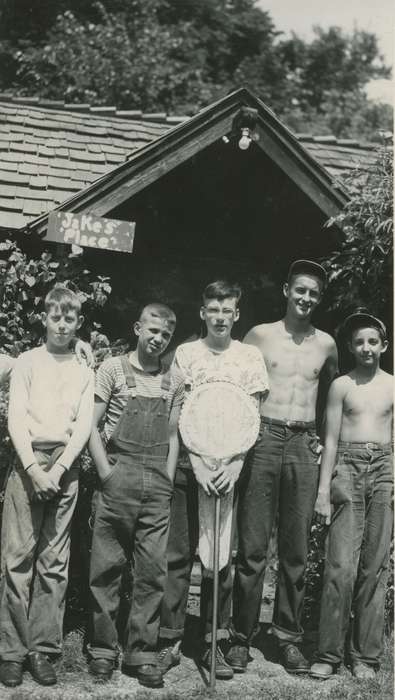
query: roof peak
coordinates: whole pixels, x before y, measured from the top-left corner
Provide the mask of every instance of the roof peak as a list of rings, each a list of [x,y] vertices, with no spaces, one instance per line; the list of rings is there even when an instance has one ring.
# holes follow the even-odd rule
[[[107,117],[115,120],[146,122],[175,126],[182,123],[191,118],[192,115],[171,115],[164,112],[144,112],[140,110],[127,110],[119,109],[115,106],[88,104],[90,103],[67,103],[63,101],[31,96],[17,96],[5,93],[0,93],[0,103],[7,103],[18,106],[42,109],[73,114],[80,114],[93,119]],[[352,138],[339,138],[332,134],[313,135],[312,133],[293,133],[299,142],[333,145],[371,150],[377,148],[380,144],[362,141]],[[235,92],[242,92],[242,88]]]

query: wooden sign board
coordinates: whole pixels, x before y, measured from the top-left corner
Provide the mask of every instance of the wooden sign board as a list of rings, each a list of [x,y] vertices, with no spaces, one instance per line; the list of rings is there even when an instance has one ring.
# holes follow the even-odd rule
[[[49,213],[46,240],[83,247],[89,247],[104,250],[109,250],[132,253],[135,229],[135,222],[131,222],[102,218],[88,213],[80,214],[64,211]]]

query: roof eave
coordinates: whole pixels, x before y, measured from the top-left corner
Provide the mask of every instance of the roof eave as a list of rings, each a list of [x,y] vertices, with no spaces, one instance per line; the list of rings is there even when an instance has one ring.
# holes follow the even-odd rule
[[[258,141],[259,146],[272,157],[276,152],[278,165],[287,171],[292,160],[295,165],[295,180],[302,189],[315,200],[317,205],[330,216],[339,211],[347,201],[347,193],[334,185],[334,178],[307,151],[292,133],[279,120],[269,108],[246,88],[240,88],[206,108],[190,119],[172,128],[163,135],[134,152],[127,160],[83,190],[60,204],[53,211],[69,210],[78,213],[86,211],[101,215],[159,178],[231,130],[233,118],[242,107],[251,107],[258,110],[258,127],[265,136]],[[26,230],[40,234],[45,232],[48,221],[48,214],[43,214],[26,225]],[[287,156],[282,163],[278,155],[282,152]],[[133,180],[133,186],[125,184]],[[111,197],[111,207],[107,204]],[[114,199],[115,191],[119,196]],[[140,174],[139,180],[134,179]]]

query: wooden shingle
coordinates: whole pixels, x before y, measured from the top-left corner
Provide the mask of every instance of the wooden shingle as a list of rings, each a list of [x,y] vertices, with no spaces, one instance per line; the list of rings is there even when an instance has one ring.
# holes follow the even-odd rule
[[[138,110],[118,110],[114,107],[98,107],[86,104],[66,105],[61,101],[41,100],[37,98],[14,98],[8,95],[0,95],[0,227],[19,228],[87,186],[93,183],[125,161],[139,149],[165,135],[169,130],[186,121],[188,117],[169,116],[163,113],[144,114]],[[331,136],[319,137],[308,134],[302,134],[297,137],[306,149],[329,173],[338,175],[357,166],[368,169],[376,157],[375,150],[366,144],[362,147],[354,140],[339,140]]]

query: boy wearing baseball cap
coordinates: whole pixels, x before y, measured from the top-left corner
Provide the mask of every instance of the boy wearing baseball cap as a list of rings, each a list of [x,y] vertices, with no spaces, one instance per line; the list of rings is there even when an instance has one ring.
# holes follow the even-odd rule
[[[358,679],[374,678],[382,651],[385,595],[392,526],[391,502],[393,485],[391,436],[393,403],[393,377],[380,368],[380,358],[387,348],[386,329],[381,320],[359,309],[346,319],[343,325],[344,338],[355,361],[355,369],[334,381],[328,394],[326,437],[321,469],[319,489],[315,510],[319,519],[330,526],[324,577],[319,634],[318,662],[313,664],[310,672],[313,677],[324,679],[331,677],[344,657],[346,635],[351,624],[349,649],[352,673]]]

